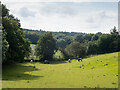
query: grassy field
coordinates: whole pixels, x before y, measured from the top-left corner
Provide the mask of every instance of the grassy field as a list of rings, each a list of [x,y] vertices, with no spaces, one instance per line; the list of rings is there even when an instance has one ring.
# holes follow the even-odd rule
[[[23,63],[21,64],[19,63],[15,65],[8,66],[4,66],[3,69],[3,76],[2,87],[5,88],[117,88],[118,86],[118,53],[112,53],[110,54],[106,54],[95,56],[88,58],[83,59],[83,62],[79,62],[76,60],[72,60],[72,63],[68,63],[67,61],[63,61],[57,62],[51,64],[33,63],[35,64],[27,63]],[[34,70],[33,66],[35,65],[37,69],[35,70]],[[81,69],[80,67],[81,65]]]

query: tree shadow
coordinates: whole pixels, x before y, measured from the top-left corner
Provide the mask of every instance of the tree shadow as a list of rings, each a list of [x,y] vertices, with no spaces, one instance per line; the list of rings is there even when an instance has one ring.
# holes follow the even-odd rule
[[[25,80],[36,80],[36,79],[41,77],[41,78],[45,76],[43,76],[31,75],[32,72],[35,71],[33,67],[34,66],[25,66],[18,63],[19,64],[11,65],[4,65],[2,69],[2,80],[9,81]],[[24,73],[26,72],[30,73],[28,74]]]
[[[59,64],[68,63],[66,61],[68,60],[50,60],[49,63],[51,65]],[[38,61],[40,62],[38,63],[45,64],[44,61]],[[33,63],[35,63],[34,61]]]
[[[60,61],[50,61],[50,64],[54,65],[55,64],[59,64],[68,63],[66,62],[67,60],[62,61],[64,60],[62,60]]]
[[[58,60],[48,60],[49,62],[49,64],[57,64],[68,63],[66,61],[68,60],[66,59],[67,60],[63,59],[65,60],[60,59]],[[33,60],[34,61],[31,63],[35,64],[33,63],[38,63],[45,64],[44,61],[45,60]],[[22,63],[27,63],[31,61],[31,60],[26,60]]]

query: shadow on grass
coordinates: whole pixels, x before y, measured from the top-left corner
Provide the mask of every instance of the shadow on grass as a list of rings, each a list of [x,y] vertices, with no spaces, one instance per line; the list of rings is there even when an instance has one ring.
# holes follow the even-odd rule
[[[60,59],[62,60],[58,59],[60,60],[48,60],[49,62],[49,64],[58,64],[67,63],[68,60],[64,60]],[[44,61],[45,60],[32,60],[34,61],[31,63],[35,64],[33,63],[38,63],[45,64]],[[29,61],[29,64],[31,60],[26,60],[22,63],[28,63]]]
[[[68,63],[67,62],[67,60],[57,60],[53,61],[49,61],[49,64],[53,65],[58,64]],[[40,61],[39,63],[44,64],[44,61]]]
[[[41,78],[45,76],[39,76],[30,74],[33,72],[31,71],[35,71],[33,67],[34,66],[25,66],[18,63],[14,65],[7,65],[3,66],[2,71],[2,80],[9,81],[25,80],[36,80],[36,79],[41,77]],[[24,73],[27,72],[28,72],[28,74]]]
[[[57,61],[50,61],[50,64],[59,64],[68,63],[66,61],[68,60],[59,60]]]

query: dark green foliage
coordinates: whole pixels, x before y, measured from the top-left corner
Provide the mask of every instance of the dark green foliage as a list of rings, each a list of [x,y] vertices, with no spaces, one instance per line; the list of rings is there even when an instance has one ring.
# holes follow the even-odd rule
[[[68,56],[76,58],[80,57],[84,57],[86,54],[86,46],[85,45],[78,42],[73,42],[65,48],[65,52],[66,52]]]
[[[41,31],[29,29],[23,29],[23,32],[25,36],[25,38],[28,38],[30,40],[32,44],[37,44],[37,42],[39,39],[39,37],[40,35],[45,33],[47,31],[39,30]]]
[[[4,52],[2,54],[2,31],[0,29],[0,64],[2,64],[2,55]]]
[[[78,42],[83,43],[84,42],[84,38],[83,35],[78,35],[80,34],[76,35],[74,40]]]
[[[68,46],[72,41],[73,41],[71,37],[67,36],[64,38]]]
[[[81,42],[79,43],[84,43],[90,41],[91,41],[92,35],[90,34],[76,34],[74,37],[74,41]]]
[[[56,33],[55,35],[56,39],[64,39],[65,38],[65,34],[58,34]]]
[[[29,40],[24,38],[23,32],[20,27],[21,26],[20,24],[20,20],[19,20],[12,15],[9,15],[9,11],[8,13],[9,10],[3,5],[2,4],[3,9],[1,10],[3,11],[2,14],[3,15],[2,19],[2,23],[3,29],[2,28],[3,34],[3,47],[2,47],[4,51],[2,52],[4,52],[3,55],[3,61],[7,61],[7,63],[10,62],[22,62],[24,58],[25,57],[29,55],[30,49],[30,44]]]
[[[113,30],[112,28],[110,32],[112,36],[113,35],[115,37],[119,36],[118,35],[118,33],[116,27],[114,26]]]
[[[113,52],[120,51],[120,36],[115,26],[114,27],[111,31],[111,34],[114,39],[110,46],[110,47],[112,50],[111,51]]]
[[[92,35],[88,34],[86,34],[82,37],[86,40],[89,41],[91,41]]]
[[[34,32],[24,32],[25,36],[25,38],[28,38],[31,42],[33,44],[37,44],[37,42],[39,39],[39,34],[38,34]]]
[[[120,34],[117,39],[117,45],[116,48],[117,46],[117,51],[120,51]]]
[[[70,56],[66,53],[65,48],[61,48],[58,50],[60,50],[62,54],[64,59],[69,59]]]
[[[99,36],[98,38],[98,34],[97,36],[96,34],[92,36],[91,41],[93,41],[98,40]]]
[[[115,27],[114,28],[113,30],[112,28],[111,34],[105,34],[100,37],[98,41],[99,53],[106,53],[115,52],[120,50],[119,47],[119,43],[118,45],[120,37],[119,36],[117,31]]]
[[[2,4],[2,17],[8,16],[9,15],[9,11],[6,7],[6,6]],[[1,5],[1,4],[0,3],[0,5]]]
[[[65,48],[67,44],[65,40],[66,39],[58,39],[57,42],[57,47],[60,48]]]
[[[109,35],[105,34],[107,35],[102,35],[98,41],[99,52],[102,53],[106,53],[110,52],[111,49],[110,46],[112,43],[114,38],[112,37],[114,36],[107,34]]]
[[[97,33],[93,35],[92,34],[91,41],[95,41],[99,39],[99,38],[102,34],[103,33],[99,32]]]
[[[94,54],[101,53],[108,53],[115,52],[120,50],[120,47],[118,43],[119,43],[119,35],[116,28],[115,26],[111,31],[111,34],[101,34],[100,32],[95,34],[96,35],[100,38],[96,41],[97,43],[92,50],[93,50],[98,51]],[[89,55],[89,51],[88,49],[88,53]],[[95,49],[96,47],[96,50]]]
[[[98,52],[98,46],[96,42],[92,42],[92,41],[88,43],[87,55],[92,54],[97,54]]]
[[[7,59],[7,53],[9,45],[6,39],[6,33],[3,29],[3,32],[1,32],[2,34],[2,62],[5,62]]]
[[[65,49],[68,44],[69,46],[72,42],[76,41],[82,43],[83,43],[84,46],[87,47],[87,55],[92,54],[106,53],[111,52],[119,51],[120,49],[120,43],[119,45],[120,37],[116,29],[116,27],[115,27],[111,30],[111,34],[103,34],[100,32],[99,32],[95,34],[78,33],[70,32],[72,33],[68,32],[53,32],[53,36],[57,39],[57,47],[63,54],[65,59],[66,58],[69,56],[65,53],[65,50],[63,49]],[[28,37],[31,41],[32,42],[36,43],[39,36],[40,35],[46,32],[47,31],[39,30],[41,31],[34,30],[36,31],[32,30],[26,30],[28,29],[24,30],[24,34],[25,34],[27,39]]]
[[[38,57],[39,55],[39,59],[43,60],[48,59],[46,60],[51,60],[53,58],[54,50],[56,50],[56,41],[53,37],[51,32],[47,32],[49,33],[42,34],[40,37],[39,42],[38,40],[36,51]]]
[[[19,28],[18,26],[19,26],[16,22],[16,21],[12,19],[11,21],[8,17],[3,17],[3,22],[2,22],[4,29],[6,32],[6,40],[8,41],[9,45],[8,54],[7,58],[10,60],[8,61],[13,60],[11,61],[16,61],[16,59],[20,61],[23,60],[27,53],[26,52],[26,48],[29,48],[25,46],[27,45],[25,44],[28,44],[28,41],[24,39],[23,33],[22,32]]]

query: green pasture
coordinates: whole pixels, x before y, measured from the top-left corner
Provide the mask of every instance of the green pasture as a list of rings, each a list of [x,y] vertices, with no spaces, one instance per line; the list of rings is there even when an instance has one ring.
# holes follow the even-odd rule
[[[78,61],[74,59],[71,63],[68,63],[68,61],[63,61],[49,62],[52,64],[45,64],[37,62],[38,63],[18,63],[15,65],[11,65],[7,66],[7,65],[3,67],[3,74],[2,87],[5,88],[117,88],[118,86],[118,52],[114,53],[107,54],[99,55],[98,55],[83,59],[83,62],[78,62]],[[35,70],[33,67],[34,65],[36,68]]]

